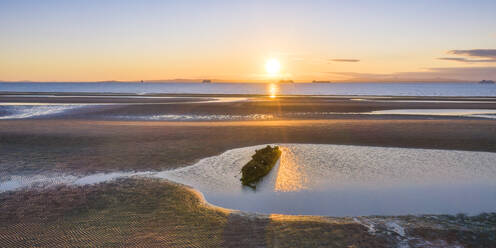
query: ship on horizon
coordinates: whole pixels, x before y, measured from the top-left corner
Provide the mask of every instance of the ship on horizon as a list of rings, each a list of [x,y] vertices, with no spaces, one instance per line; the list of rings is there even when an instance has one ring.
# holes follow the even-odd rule
[[[480,83],[478,84],[494,84],[496,83],[492,80],[483,80],[478,82]]]

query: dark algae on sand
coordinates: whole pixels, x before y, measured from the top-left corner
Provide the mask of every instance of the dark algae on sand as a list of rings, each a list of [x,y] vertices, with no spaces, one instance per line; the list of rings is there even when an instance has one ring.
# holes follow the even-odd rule
[[[241,169],[242,175],[241,181],[243,185],[251,187],[256,189],[256,183],[263,177],[269,173],[274,166],[281,155],[281,151],[278,146],[270,147],[272,146],[268,145],[264,148],[256,151],[251,160]]]

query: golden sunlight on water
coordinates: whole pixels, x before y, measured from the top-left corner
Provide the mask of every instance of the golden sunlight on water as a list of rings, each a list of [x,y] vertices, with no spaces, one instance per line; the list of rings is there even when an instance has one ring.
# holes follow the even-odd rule
[[[275,191],[283,192],[298,191],[308,188],[308,179],[306,175],[302,169],[298,164],[295,156],[289,148],[285,147],[280,147],[282,151],[279,168],[278,168],[275,185]]]
[[[278,92],[279,92],[279,88],[277,84],[273,83],[270,83],[268,86],[268,91],[270,98],[274,98],[276,97]]]

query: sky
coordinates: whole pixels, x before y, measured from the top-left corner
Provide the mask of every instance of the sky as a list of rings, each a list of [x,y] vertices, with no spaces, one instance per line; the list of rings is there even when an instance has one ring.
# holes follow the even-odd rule
[[[316,80],[345,81],[478,81],[484,79],[496,79],[496,4],[495,0],[465,1],[448,0],[388,1],[375,0],[367,1],[284,1],[188,0],[174,1],[142,0],[0,0],[0,81],[95,81],[118,80],[122,81],[184,79],[212,79],[222,81],[257,82],[278,79],[289,79],[302,82]],[[273,58],[280,63],[280,71],[276,76],[267,74],[265,63]]]

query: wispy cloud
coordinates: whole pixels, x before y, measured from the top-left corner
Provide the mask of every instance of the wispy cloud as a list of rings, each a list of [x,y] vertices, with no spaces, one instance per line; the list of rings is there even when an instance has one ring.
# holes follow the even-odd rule
[[[465,58],[449,57],[441,57],[436,59],[441,60],[454,61],[465,62],[468,60]]]
[[[337,62],[358,62],[361,60],[357,59],[330,59],[330,61]]]
[[[443,57],[437,59],[441,60],[454,61],[460,62],[471,63],[487,63],[496,62],[496,49],[472,49],[470,50],[451,50],[446,53],[450,54],[462,56],[465,56],[463,57]]]
[[[496,49],[472,49],[470,50],[454,50],[448,51],[449,54],[462,55],[472,57],[491,58],[496,59]]]
[[[482,62],[485,63],[492,62],[496,62],[496,59],[471,59],[455,57],[443,57],[439,58],[436,59],[440,60],[455,61],[459,62],[472,63],[478,63]]]

